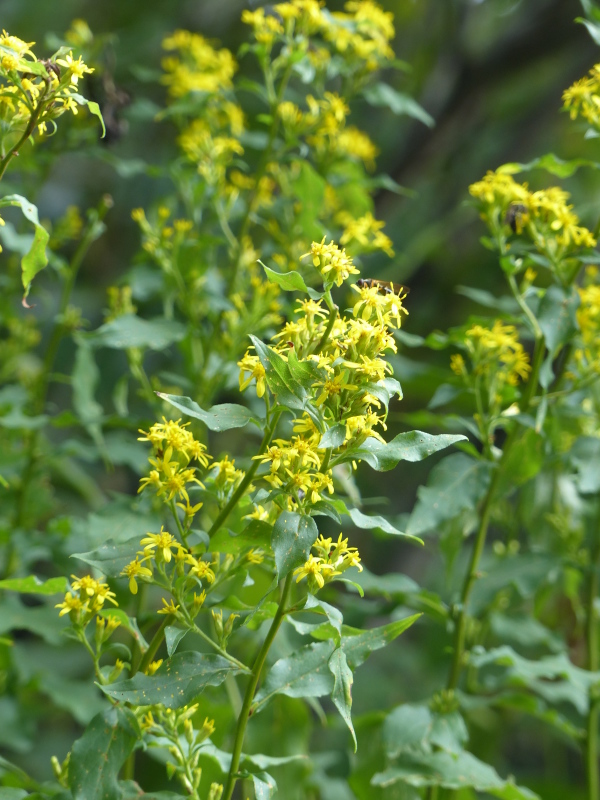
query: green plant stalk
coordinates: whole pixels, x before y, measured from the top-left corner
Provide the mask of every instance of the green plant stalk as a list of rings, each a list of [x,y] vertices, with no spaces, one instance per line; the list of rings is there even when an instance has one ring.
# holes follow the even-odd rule
[[[40,116],[45,106],[45,97],[49,89],[50,83],[50,78],[46,79],[44,88],[41,93],[38,104],[32,112],[29,121],[23,134],[14,147],[11,147],[9,151],[0,162],[0,180],[2,179],[10,162],[18,153],[23,144],[27,141],[34,131]]]
[[[595,602],[598,595],[599,586],[598,573],[600,553],[600,546],[596,544],[590,568],[585,609],[586,618],[587,669],[593,672],[598,671],[600,665],[599,650],[598,621],[595,609]],[[600,775],[598,765],[598,722],[600,706],[598,698],[592,686],[589,695],[589,707],[587,721],[587,730],[585,740],[585,754],[588,795],[588,800],[600,800]]]
[[[245,693],[241,711],[237,723],[231,763],[224,790],[221,800],[231,800],[235,785],[238,778],[237,773],[238,772],[245,732],[256,690],[267,655],[278,631],[286,612],[286,607],[292,584],[292,575],[290,572],[286,577],[276,614],[266,637],[253,665],[252,674]]]
[[[153,660],[164,637],[164,632],[167,626],[173,623],[174,619],[173,615],[169,615],[164,617],[150,642],[146,651],[137,667],[132,667],[131,678],[138,672],[145,673],[149,665]]]
[[[228,517],[244,494],[247,488],[253,480],[260,463],[258,460],[254,460],[240,484],[228,502],[221,511],[213,523],[207,535],[211,537],[216,533]],[[284,409],[278,406],[274,411],[270,422],[266,429],[257,455],[262,455],[266,450],[273,435],[278,421]]]
[[[189,545],[187,539],[187,535],[179,519],[177,512],[176,504],[174,499],[171,499],[169,505],[183,543],[185,547],[189,550]]]

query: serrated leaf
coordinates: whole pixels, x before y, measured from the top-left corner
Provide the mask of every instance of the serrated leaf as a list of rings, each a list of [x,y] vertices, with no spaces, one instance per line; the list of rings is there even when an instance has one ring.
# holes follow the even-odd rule
[[[61,594],[67,592],[67,581],[66,577],[58,577],[42,581],[35,576],[29,576],[25,578],[20,578],[0,580],[0,589],[4,589],[21,593],[46,595]]]
[[[138,536],[122,543],[116,543],[109,539],[105,544],[94,550],[82,553],[75,553],[70,556],[98,569],[101,573],[107,577],[118,577],[125,566],[135,558],[136,554],[140,548],[140,541]]]
[[[104,347],[122,350],[134,348],[149,348],[155,350],[163,350],[172,344],[182,340],[186,334],[186,326],[177,321],[161,318],[150,320],[143,319],[133,314],[126,314],[106,323],[92,333],[81,335],[95,347]]]
[[[429,476],[427,485],[418,488],[418,499],[407,526],[407,533],[414,535],[433,530],[443,522],[452,519],[466,509],[474,509],[487,491],[491,478],[491,465],[462,453],[457,453],[446,457],[433,468]]]
[[[373,106],[382,106],[387,108],[395,114],[409,116],[422,122],[429,127],[433,127],[435,124],[433,117],[427,112],[409,95],[397,91],[391,85],[381,82],[376,84],[368,86],[363,92],[363,94],[368,103]]]
[[[102,687],[102,691],[117,700],[135,705],[148,705],[160,703],[169,708],[178,708],[191,702],[208,686],[219,686],[229,674],[238,674],[240,670],[223,657],[212,654],[204,654],[193,651],[183,651],[166,660],[155,674],[149,675],[138,673],[132,678]]]
[[[318,697],[331,694],[333,687],[333,677],[328,667],[328,662],[336,646],[331,640],[304,646],[291,655],[276,662],[268,673],[261,689],[255,699],[256,706],[261,707],[273,696],[278,693],[293,697]],[[377,628],[343,637],[342,645],[349,667],[354,670],[363,663],[371,652],[385,646],[413,624],[421,615],[417,614],[402,620],[399,620]]]
[[[347,663],[346,655],[342,649],[338,647],[332,654],[328,662],[328,667],[334,678],[334,684],[331,695],[332,700],[349,729],[351,733],[354,744],[355,753],[357,749],[357,742],[351,716],[353,674]]]
[[[312,517],[294,512],[282,512],[273,527],[271,544],[275,557],[278,579],[284,577],[293,569],[304,563],[308,558],[312,546],[318,537],[318,529]]]
[[[307,293],[308,289],[302,276],[298,271],[292,271],[285,273],[279,273],[269,268],[259,260],[259,262],[263,268],[267,276],[270,281],[277,284],[286,291],[298,291]]]
[[[172,395],[159,392],[155,392],[159,397],[187,415],[200,420],[212,431],[218,432],[245,427],[249,422],[253,422],[260,428],[263,421],[247,408],[241,405],[227,403],[214,406],[206,411],[190,398],[184,396]]]
[[[94,717],[80,738],[73,745],[69,767],[70,786],[74,800],[120,800],[121,794],[118,784],[118,773],[137,741],[135,717],[128,709],[113,707]]]
[[[360,460],[364,461],[377,471],[387,471],[392,469],[401,461],[415,462],[422,460],[432,454],[448,447],[457,442],[467,440],[466,436],[446,434],[432,435],[417,430],[397,435],[393,440],[387,443],[383,443],[372,437],[368,439],[360,446],[356,448],[351,448],[342,456],[335,459],[336,463],[344,461]]]

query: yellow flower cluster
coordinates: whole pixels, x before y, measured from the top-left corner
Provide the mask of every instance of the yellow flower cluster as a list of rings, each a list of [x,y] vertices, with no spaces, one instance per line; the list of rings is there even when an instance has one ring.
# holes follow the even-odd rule
[[[600,286],[594,282],[579,288],[580,305],[577,311],[577,320],[580,330],[581,346],[576,349],[574,353],[575,360],[580,372],[597,373],[600,368]],[[597,267],[587,267],[586,272],[586,278],[590,280],[597,279]]]
[[[513,325],[504,325],[500,320],[496,320],[491,329],[478,324],[474,325],[466,331],[464,343],[472,364],[472,373],[476,376],[486,376],[492,382],[495,392],[500,392],[504,385],[517,386],[519,381],[527,378],[531,369],[528,355],[519,341],[516,329]],[[464,359],[459,355],[454,355],[451,359],[451,369],[460,376],[466,377],[468,372]]]
[[[149,533],[139,541],[144,548],[136,554],[136,558],[123,568],[121,575],[129,579],[129,588],[132,594],[138,594],[137,579],[146,580],[153,580],[154,568],[158,570],[160,576],[164,577],[166,566],[170,565],[174,567],[177,577],[186,576],[190,585],[196,586],[204,580],[208,585],[215,581],[215,573],[210,563],[194,557],[187,548],[180,543],[168,532],[162,527],[158,534]],[[176,614],[179,607],[174,605],[172,600],[168,603],[163,599],[165,606],[159,613],[171,613]],[[205,590],[198,596],[194,595],[194,605],[197,613],[200,609],[206,596]]]
[[[176,99],[192,92],[214,93],[229,90],[232,86],[232,79],[237,67],[233,54],[225,48],[217,49],[201,35],[184,30],[177,30],[163,40],[162,46],[167,51],[176,53],[163,58],[162,64],[165,74],[161,81],[168,86],[170,95]]]
[[[181,420],[167,421],[163,416],[163,422],[154,424],[148,432],[140,430],[143,435],[139,440],[151,442],[155,452],[155,457],[148,460],[153,468],[148,476],[141,479],[138,493],[149,487],[153,489],[159,497],[164,497],[167,503],[176,497],[185,500],[185,504],[177,503],[185,512],[187,516],[192,516],[201,508],[202,503],[190,507],[188,488],[192,483],[203,488],[202,482],[196,477],[198,468],[188,466],[193,460],[206,469],[211,457],[207,454],[205,445],[196,440],[187,427],[189,423],[180,424]]]
[[[35,42],[28,43],[3,31],[0,37],[0,118],[3,127],[2,138],[8,133],[19,135],[34,118],[39,133],[46,133],[49,123],[55,125],[54,121],[66,111],[78,114],[78,101],[75,96],[79,93],[78,80],[95,70],[86,65],[81,57],[74,59],[72,51],[54,60],[40,61],[31,49]]]
[[[373,71],[394,56],[390,43],[394,36],[393,14],[384,11],[372,0],[350,0],[345,4],[343,12],[330,13],[323,9],[324,2],[317,0],[290,0],[290,2],[274,4],[271,14],[263,8],[243,12],[242,21],[251,26],[256,41],[269,50],[284,37],[291,42],[300,34],[308,36],[318,35],[339,56],[359,70]],[[315,67],[325,68],[333,53],[325,47],[316,47],[308,55]]]
[[[352,317],[334,315],[333,319],[321,300],[299,300],[295,319],[288,321],[274,337],[276,352],[286,361],[292,353],[316,371],[311,388],[313,405],[320,411],[329,427],[341,422],[346,428],[342,449],[360,445],[370,437],[384,441],[376,427],[386,427],[377,385],[390,377],[391,367],[383,356],[386,351],[397,351],[391,330],[400,327],[402,316],[407,313],[402,304],[403,297],[368,281],[361,281],[352,287],[358,296],[354,304]],[[269,472],[264,478],[274,488],[282,489],[288,495],[290,508],[315,504],[333,490],[329,456],[320,445],[322,431],[307,412],[294,421],[294,435],[290,440],[278,439],[257,459],[269,466]],[[340,285],[352,275],[359,274],[351,258],[336,245],[322,241],[313,243],[308,255],[327,286]],[[264,366],[251,348],[240,362],[240,389],[244,390],[255,380],[258,395],[263,396],[268,391]]]
[[[99,581],[88,575],[79,578],[72,574],[71,591],[67,592],[62,603],[56,604],[56,608],[61,608],[59,616],[69,615],[72,621],[77,624],[86,625],[94,615],[101,611],[106,601],[116,606],[115,595],[106,583]],[[111,623],[113,630],[117,624]]]
[[[394,252],[391,239],[383,232],[384,222],[375,219],[370,211],[359,218],[354,218],[348,211],[341,211],[335,216],[335,221],[344,227],[343,233],[340,237],[340,244],[345,245],[352,253],[362,253],[380,250],[384,252],[390,257],[394,257]]]
[[[298,584],[302,579],[307,578],[309,590],[314,593],[349,568],[355,566],[362,572],[361,560],[357,548],[348,547],[348,539],[343,539],[341,532],[336,543],[332,539],[319,536],[312,548],[318,555],[311,554],[305,564],[295,569],[293,573]]]
[[[505,232],[509,226],[515,233],[527,235],[539,251],[555,259],[561,257],[570,251],[582,247],[595,247],[596,241],[591,231],[579,224],[579,219],[568,202],[570,195],[559,187],[551,187],[545,190],[531,192],[526,183],[518,184],[509,173],[500,171],[488,172],[484,178],[469,187],[470,194],[479,201],[484,221],[488,224],[495,235]]]
[[[573,121],[580,115],[597,129],[600,125],[600,64],[596,64],[589,72],[588,75],[578,80],[565,90],[562,97],[564,104],[564,109],[569,111],[570,117]]]

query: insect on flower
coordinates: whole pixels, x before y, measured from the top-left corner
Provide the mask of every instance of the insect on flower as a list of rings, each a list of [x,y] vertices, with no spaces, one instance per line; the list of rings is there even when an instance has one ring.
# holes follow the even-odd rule
[[[406,295],[410,292],[410,288],[408,286],[394,283],[389,281],[384,281],[376,279],[366,278],[360,278],[355,284],[360,288],[371,288],[376,287],[381,294],[387,294]]]

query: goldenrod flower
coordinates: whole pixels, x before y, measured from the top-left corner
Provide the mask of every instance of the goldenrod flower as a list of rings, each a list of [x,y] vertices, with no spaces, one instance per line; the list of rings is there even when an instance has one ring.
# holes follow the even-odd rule
[[[163,604],[163,608],[157,610],[157,614],[173,615],[177,615],[180,607],[179,605],[175,605],[173,600],[171,599],[167,602],[166,598],[161,598]]]
[[[178,544],[174,537],[169,532],[165,532],[162,525],[161,530],[159,534],[148,533],[140,542],[141,545],[145,545],[144,550],[145,557],[152,557],[158,560],[162,558],[166,563],[170,562],[172,555],[172,549],[175,549]],[[158,550],[158,554],[155,554],[155,550]]]
[[[137,555],[134,560],[124,567],[124,568],[120,574],[129,578],[129,588],[132,594],[137,594],[138,589],[136,579],[137,577],[144,578],[151,578],[153,573],[151,569],[145,566],[139,561],[139,557]]]

